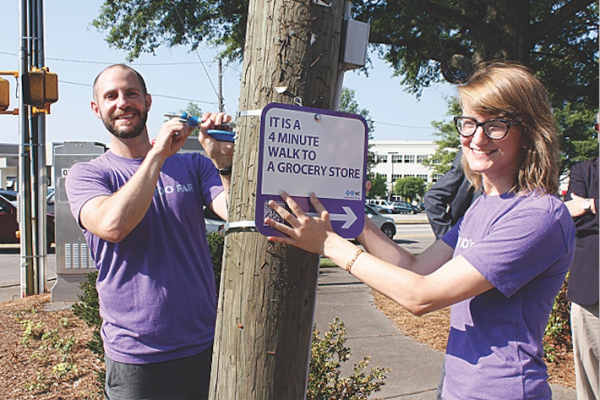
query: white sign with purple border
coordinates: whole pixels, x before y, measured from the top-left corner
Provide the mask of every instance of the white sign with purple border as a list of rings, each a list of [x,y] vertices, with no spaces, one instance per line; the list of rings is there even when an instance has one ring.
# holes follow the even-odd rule
[[[366,177],[368,139],[368,129],[365,119],[358,115],[285,104],[271,103],[263,109],[261,121],[255,221],[258,232],[268,236],[282,236],[281,233],[265,225],[264,220],[267,216],[282,222],[282,218],[268,207],[267,202],[272,199],[285,206],[279,194],[282,190],[288,192],[304,211],[310,214],[315,212],[310,201],[310,193],[314,192],[329,213],[334,231],[344,238],[354,238],[360,234],[364,225],[365,183]]]

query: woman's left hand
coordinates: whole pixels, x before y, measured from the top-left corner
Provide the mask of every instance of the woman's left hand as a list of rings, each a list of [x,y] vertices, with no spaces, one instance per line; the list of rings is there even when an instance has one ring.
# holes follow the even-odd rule
[[[265,223],[269,226],[283,233],[288,236],[283,237],[269,236],[268,240],[274,242],[289,244],[300,248],[306,251],[322,255],[324,255],[327,239],[337,235],[333,231],[328,212],[317,198],[315,194],[311,193],[310,200],[316,211],[316,217],[308,216],[286,192],[281,192],[281,196],[292,212],[292,214],[272,199],[269,203],[270,208],[277,212],[289,225],[278,222],[270,218],[265,218]]]

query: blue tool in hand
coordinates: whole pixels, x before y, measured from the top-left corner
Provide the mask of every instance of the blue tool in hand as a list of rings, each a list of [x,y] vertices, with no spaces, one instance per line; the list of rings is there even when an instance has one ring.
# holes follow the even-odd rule
[[[235,133],[231,131],[225,130],[223,129],[228,128],[233,128],[234,124],[232,123],[227,123],[216,126],[217,129],[208,130],[207,134],[213,138],[218,141],[234,142],[235,137]],[[179,118],[181,122],[186,122],[189,126],[196,127],[200,125],[202,121],[197,117],[191,115],[186,112],[182,113],[168,113],[164,114],[165,117],[170,118]]]

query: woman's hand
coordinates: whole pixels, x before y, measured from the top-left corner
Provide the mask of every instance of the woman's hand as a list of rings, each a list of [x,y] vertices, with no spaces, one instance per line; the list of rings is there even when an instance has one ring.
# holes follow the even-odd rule
[[[281,192],[281,196],[292,212],[291,213],[272,200],[269,203],[270,208],[277,212],[290,226],[278,222],[270,218],[265,218],[265,223],[269,226],[287,235],[286,237],[278,237],[272,236],[268,237],[269,241],[288,244],[298,247],[306,251],[322,255],[325,255],[325,250],[328,239],[338,236],[333,231],[328,212],[317,198],[315,194],[311,193],[310,200],[316,211],[316,217],[308,216],[286,192]]]

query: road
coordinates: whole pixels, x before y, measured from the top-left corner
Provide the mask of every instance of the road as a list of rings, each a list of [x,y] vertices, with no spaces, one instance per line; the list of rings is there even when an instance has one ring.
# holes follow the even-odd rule
[[[394,241],[407,250],[414,254],[420,254],[435,241],[435,236],[429,225],[430,224],[398,223],[396,225],[397,229],[397,233],[394,237]]]
[[[415,254],[421,253],[426,248],[435,240],[435,238],[428,224],[422,223],[423,217],[422,213],[414,216],[412,215],[393,216],[397,223],[397,235],[393,238],[398,244]],[[8,301],[19,298],[20,282],[20,254],[18,245],[0,245],[0,302]],[[56,278],[56,259],[53,252],[46,257],[47,271],[46,275],[48,280],[47,288],[48,292],[52,287]]]
[[[20,254],[19,245],[14,245],[0,244],[0,302],[8,301],[19,298],[20,284]],[[48,292],[52,287],[56,278],[56,259],[54,253],[46,255],[46,264],[47,270],[46,275],[48,280],[47,285]]]

